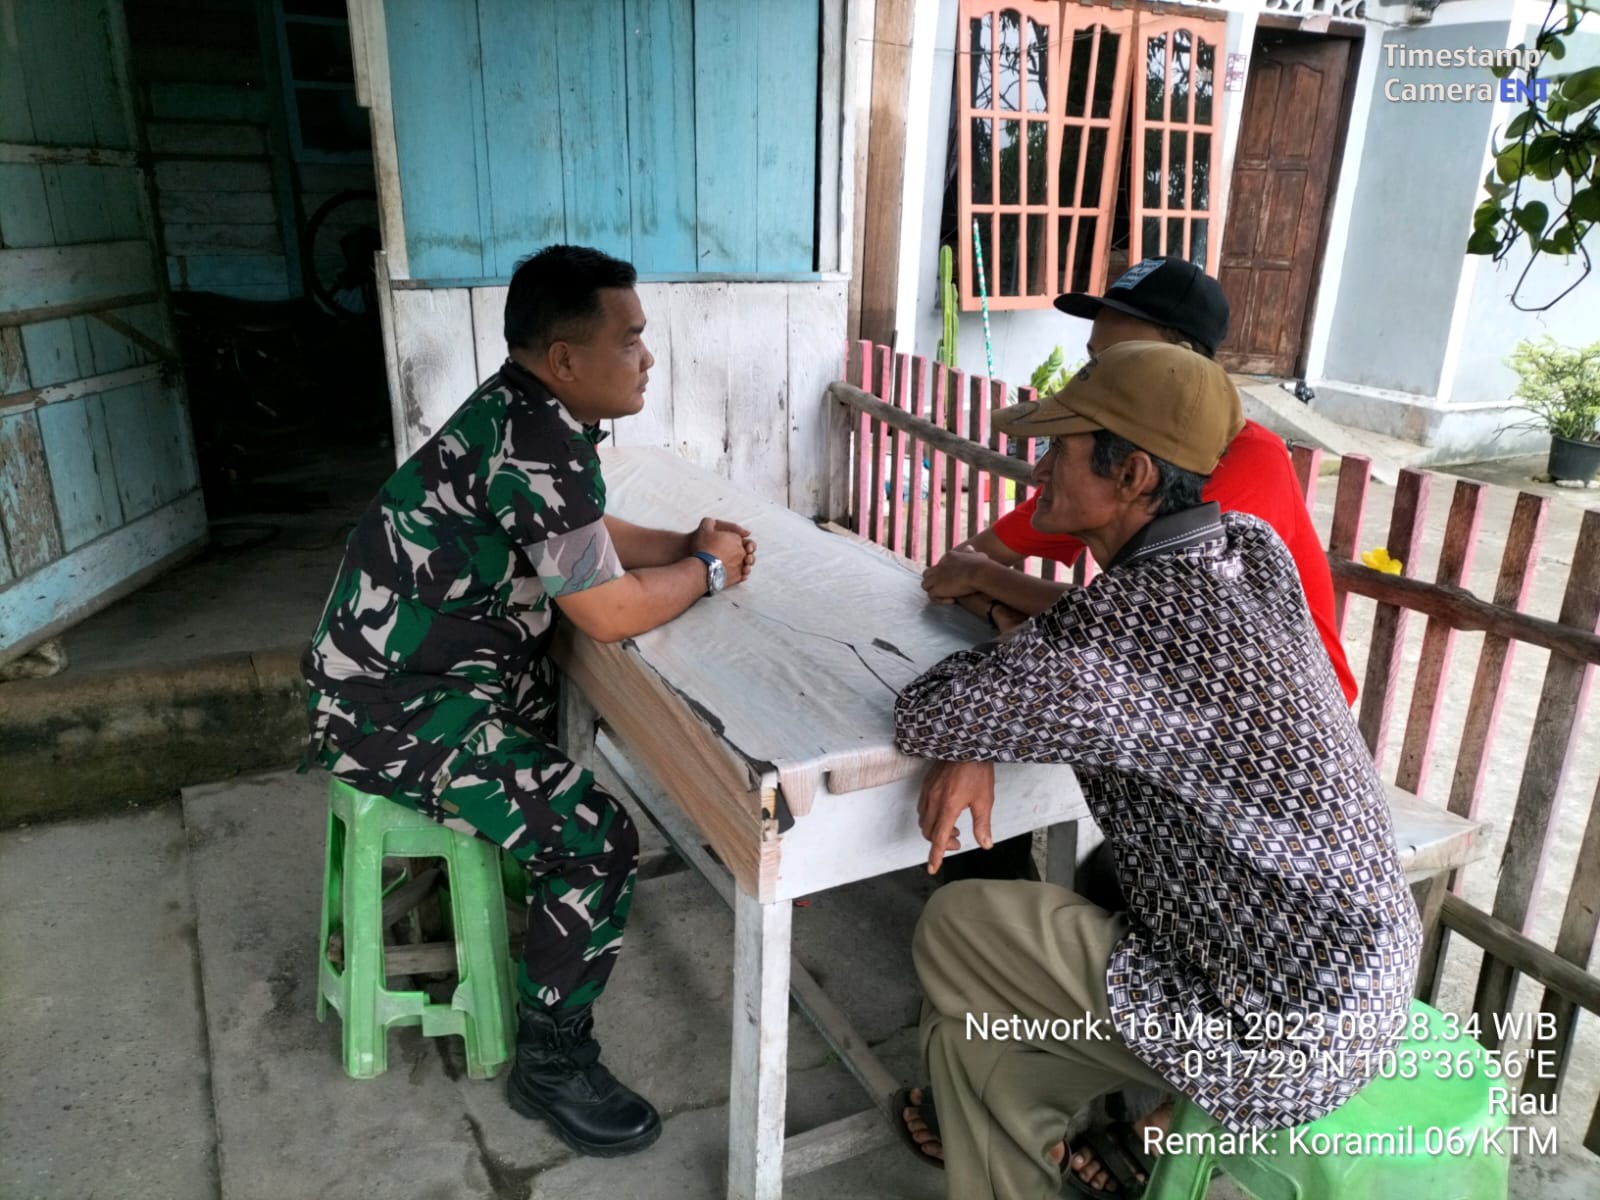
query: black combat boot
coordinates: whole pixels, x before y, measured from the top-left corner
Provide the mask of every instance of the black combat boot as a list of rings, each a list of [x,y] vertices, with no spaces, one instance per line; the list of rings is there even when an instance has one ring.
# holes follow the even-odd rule
[[[659,1115],[650,1103],[617,1081],[599,1060],[600,1048],[592,1033],[592,1007],[559,1013],[522,1008],[516,1058],[507,1088],[509,1104],[522,1116],[545,1119],[566,1144],[583,1154],[605,1157],[617,1156],[644,1149],[658,1138],[661,1126]]]

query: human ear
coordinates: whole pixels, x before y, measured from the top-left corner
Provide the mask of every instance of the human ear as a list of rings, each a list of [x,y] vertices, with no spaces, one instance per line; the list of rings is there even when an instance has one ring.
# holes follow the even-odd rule
[[[1125,497],[1131,500],[1147,497],[1159,484],[1159,472],[1150,456],[1142,450],[1135,450],[1122,460],[1118,472],[1118,484]]]
[[[550,370],[555,377],[563,381],[571,381],[576,375],[572,345],[566,341],[558,340],[551,343],[547,351],[547,362]]]

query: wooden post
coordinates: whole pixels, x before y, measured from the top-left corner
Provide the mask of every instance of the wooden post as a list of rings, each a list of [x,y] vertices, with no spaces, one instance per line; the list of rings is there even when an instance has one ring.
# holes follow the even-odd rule
[[[909,469],[909,498],[908,521],[904,552],[912,561],[930,566],[929,543],[926,537],[924,488],[932,491],[929,474],[924,470],[923,459],[927,449],[914,437],[908,441]],[[923,356],[909,358],[910,376],[907,384],[908,408],[913,415],[925,419],[927,415],[928,362]]]
[[[1328,548],[1329,558],[1352,561],[1360,537],[1365,503],[1371,472],[1371,461],[1361,456],[1350,455],[1342,457]],[[1347,592],[1335,579],[1334,631],[1342,637],[1344,626]]]
[[[1321,449],[1296,443],[1289,446],[1292,464],[1308,511],[1314,510],[1316,492],[1319,479],[1322,454]]]
[[[888,499],[888,523],[886,544],[898,554],[905,555],[907,546],[906,531],[907,505],[906,470],[910,455],[910,442],[904,430],[895,428],[889,437],[889,465],[886,472],[890,493]],[[884,398],[896,408],[911,412],[911,382],[908,354],[893,355],[893,370],[889,392]]]
[[[1374,617],[1366,676],[1359,705],[1358,727],[1380,773],[1386,753],[1386,737],[1403,650],[1405,629],[1409,610],[1399,605],[1380,602]],[[1415,554],[1420,546],[1432,476],[1426,473],[1407,469],[1400,474],[1386,547],[1391,556],[1402,561],[1408,570],[1415,570]]]
[[[1554,653],[1547,669],[1534,724],[1537,735],[1530,742],[1518,796],[1511,819],[1492,916],[1513,929],[1526,932],[1531,902],[1543,874],[1551,814],[1571,757],[1573,736],[1583,709],[1593,671],[1586,664]],[[1560,615],[1560,623],[1593,634],[1600,626],[1600,509],[1584,513]],[[1492,1014],[1510,1010],[1515,990],[1516,972],[1509,964],[1486,955],[1479,979],[1473,1008],[1484,1028],[1482,1039],[1488,1049],[1496,1049],[1499,1041],[1492,1026]]]
[[[1600,873],[1592,865],[1600,859],[1600,783],[1598,781],[1588,820],[1578,851],[1574,872],[1555,947],[1555,954],[1583,969],[1588,964],[1600,926]],[[1529,1072],[1521,1089],[1524,1094],[1555,1096],[1560,1090],[1576,1033],[1579,1005],[1554,988],[1546,988],[1540,1012],[1552,1014],[1554,1034],[1546,1039],[1535,1035],[1531,1049],[1554,1058],[1554,1070]],[[1548,1061],[1540,1056],[1532,1062]]]
[[[900,221],[903,204],[907,93],[914,0],[876,0],[864,227],[862,235],[864,258],[860,279],[859,335],[887,346],[895,337],[894,320],[900,249]]]

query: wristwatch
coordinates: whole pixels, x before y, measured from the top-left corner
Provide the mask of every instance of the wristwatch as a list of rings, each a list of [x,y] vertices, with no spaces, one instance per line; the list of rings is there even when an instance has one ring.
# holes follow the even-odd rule
[[[704,595],[709,596],[721,591],[726,585],[726,574],[724,565],[718,557],[708,552],[700,551],[694,551],[691,555],[703,561],[707,568],[707,589]]]

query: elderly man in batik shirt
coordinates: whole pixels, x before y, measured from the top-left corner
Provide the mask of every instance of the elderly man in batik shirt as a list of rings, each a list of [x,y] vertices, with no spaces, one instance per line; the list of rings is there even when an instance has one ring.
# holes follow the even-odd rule
[[[958,844],[954,820],[970,807],[975,838],[987,845],[995,760],[1071,763],[1113,854],[1129,911],[1113,915],[1054,885],[1025,882],[962,881],[933,894],[912,947],[926,1002],[921,1037],[933,1088],[909,1089],[896,1115],[923,1157],[944,1160],[953,1199],[1055,1197],[1063,1181],[1089,1196],[1138,1189],[1148,1164],[1133,1136],[1063,1147],[1062,1135],[1091,1099],[1135,1083],[1180,1091],[1232,1130],[1265,1130],[1307,1122],[1334,1110],[1373,1076],[1407,1018],[1421,927],[1399,864],[1385,794],[1315,631],[1290,553],[1263,521],[1199,501],[1201,486],[1241,421],[1237,392],[1221,367],[1179,345],[1135,341],[1107,348],[1054,398],[1004,411],[999,424],[1013,436],[1052,439],[1035,473],[1038,529],[1082,537],[1104,572],[1004,639],[952,655],[907,687],[896,704],[897,742],[905,752],[954,764],[931,774],[918,807],[933,866]],[[1079,1037],[990,1040],[973,1034],[968,1018],[1064,1020]]]

